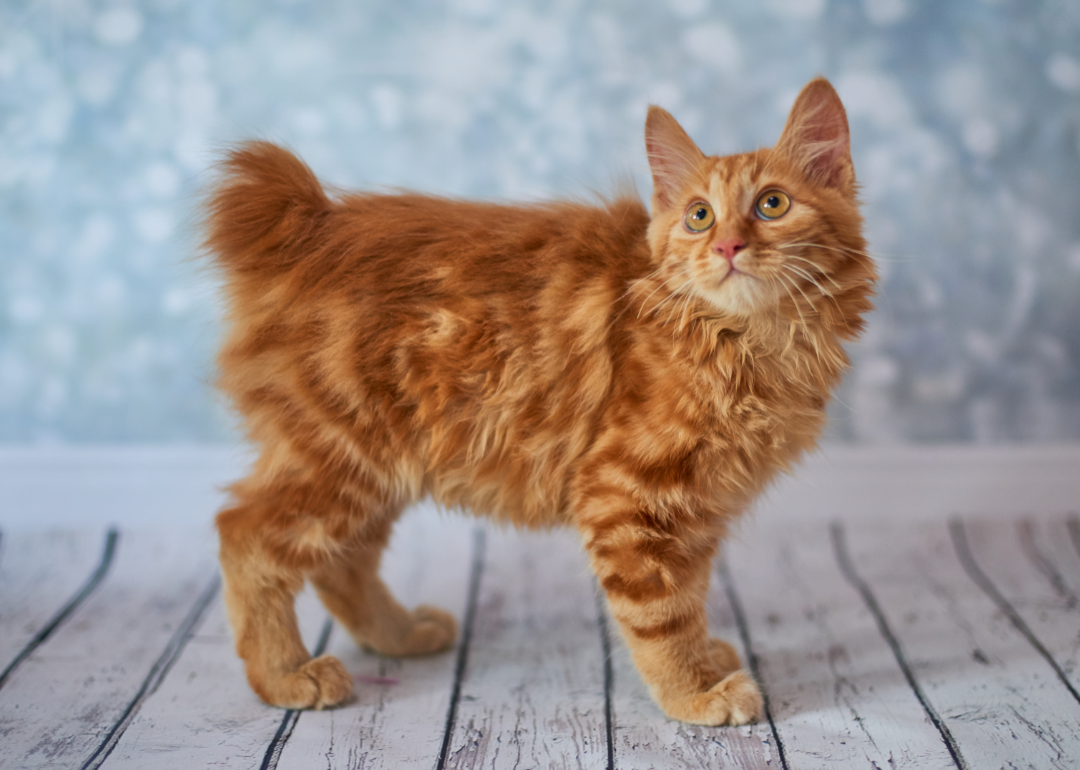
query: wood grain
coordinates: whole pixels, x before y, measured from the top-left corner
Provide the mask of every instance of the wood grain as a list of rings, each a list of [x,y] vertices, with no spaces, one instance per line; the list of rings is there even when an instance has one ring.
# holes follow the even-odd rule
[[[918,526],[886,525],[851,527],[849,537],[852,559],[857,569],[873,590],[920,685],[956,741],[962,760],[971,768],[1011,766],[1036,767],[1070,767],[1080,752],[1080,707],[1041,656],[970,577],[958,559],[946,523],[936,522]],[[1024,559],[1017,548],[1009,558]]]
[[[450,768],[606,768],[607,750],[602,650],[591,574],[574,532],[527,533],[496,530],[489,533],[472,646],[446,765]]]
[[[0,688],[4,685],[17,666],[43,642],[96,587],[109,567],[116,542],[115,531],[105,534],[94,532],[41,532],[17,531],[4,533],[0,539]]]
[[[470,648],[430,658],[398,661],[364,653],[336,626],[329,646],[359,678],[356,699],[339,710],[297,713],[271,765],[282,768],[436,768],[455,686],[455,667],[466,662],[444,767],[609,767],[607,706],[614,768],[1006,767],[1071,768],[1080,754],[1080,703],[1069,690],[1080,670],[1080,528],[1072,518],[1037,516],[993,520],[964,517],[960,548],[956,525],[856,521],[839,527],[849,568],[875,604],[893,648],[857,585],[845,576],[825,522],[782,520],[751,528],[727,545],[727,573],[718,570],[708,601],[713,634],[753,650],[783,748],[782,756],[768,723],[735,729],[686,726],[666,719],[648,696],[616,631],[610,628],[610,675],[605,677],[604,642],[593,584],[574,534],[489,531]],[[122,533],[113,564],[100,584],[13,674],[0,693],[0,768],[95,766],[118,768],[263,767],[286,712],[261,704],[246,684],[219,598],[208,594],[205,615],[198,605],[216,570],[206,537]],[[17,648],[49,622],[101,563],[103,535],[5,533],[0,541],[0,645]],[[382,572],[404,604],[437,603],[464,618],[475,522],[426,509],[407,514],[392,542]],[[296,607],[306,644],[313,646],[328,616],[309,590]],[[907,678],[908,674],[957,746],[955,764]]]
[[[727,547],[729,570],[738,587],[776,727],[782,741],[788,768],[819,767],[822,758],[865,767],[918,768],[951,766],[949,755],[904,677],[870,613],[843,576],[835,560],[827,527],[818,524],[755,529],[753,536],[734,541]]]
[[[955,548],[972,577],[995,599],[1000,609],[1040,653],[1069,690],[1080,709],[1080,673],[1077,669],[1080,658],[1080,601],[1071,576],[1060,567],[1044,534],[1046,528],[1029,519],[1012,522],[977,521],[967,524],[957,519],[950,526]]]
[[[1054,574],[1046,576],[1054,587],[1054,591],[1072,608],[1080,608],[1080,526],[1080,522],[1073,516],[1059,518],[1041,519],[1026,517],[1018,523],[1021,545],[1030,560],[1047,563]],[[965,526],[970,527],[978,523],[978,519],[965,516]],[[1024,530],[1030,531],[1030,546],[1025,543]]]
[[[327,651],[338,656],[357,679],[355,700],[339,708],[321,712],[303,712],[281,754],[277,770],[317,766],[328,768],[434,768],[441,744],[454,676],[455,654],[448,652],[428,657],[404,659],[385,658],[359,649],[348,635],[337,628]],[[445,517],[427,505],[407,514],[397,526],[381,570],[385,581],[407,607],[427,602],[448,609],[461,619],[464,614],[474,524],[459,517]],[[386,683],[372,683],[371,678],[394,680]]]
[[[247,685],[242,664],[235,652],[224,606],[219,596],[209,608],[206,618],[187,645],[158,690],[143,706],[103,765],[104,769],[163,767],[190,768],[213,767],[232,768],[259,767],[285,713],[260,701]],[[312,590],[304,590],[297,599],[296,610],[302,636],[309,649],[313,649],[327,615]]]
[[[80,766],[90,758],[123,716],[214,572],[212,556],[199,538],[123,535],[113,567],[97,590],[12,676],[0,694],[0,727],[6,760],[19,767]]]
[[[708,767],[779,768],[779,757],[769,724],[765,721],[742,727],[707,727],[685,724],[667,719],[652,700],[635,667],[623,640],[615,633],[612,648],[613,683],[611,697],[614,717],[615,767],[627,770],[670,770]],[[747,651],[741,643],[738,625],[724,588],[715,578],[710,588],[708,603],[711,634],[736,645],[744,664],[748,659]]]

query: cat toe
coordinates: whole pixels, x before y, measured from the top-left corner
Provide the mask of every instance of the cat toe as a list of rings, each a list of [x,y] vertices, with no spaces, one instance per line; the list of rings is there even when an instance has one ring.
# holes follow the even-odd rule
[[[457,634],[457,624],[453,616],[443,610],[423,604],[414,613],[415,623],[409,633],[405,642],[406,654],[413,655],[429,654],[445,650],[452,646]]]
[[[708,648],[711,660],[716,667],[725,675],[738,670],[742,667],[739,656],[734,647],[730,644],[718,638],[710,638],[708,641]]]
[[[737,670],[727,676],[708,692],[721,698],[727,703],[727,718],[722,722],[716,723],[736,726],[758,721],[761,717],[763,709],[763,698],[757,684],[745,671]]]
[[[664,710],[670,717],[687,723],[714,726],[726,725],[735,726],[747,724],[759,720],[763,709],[763,699],[757,685],[745,671],[739,670],[729,674],[706,692],[662,704]]]
[[[301,666],[298,672],[305,675],[315,682],[317,689],[317,695],[309,707],[318,710],[338,705],[350,697],[353,691],[353,681],[342,663],[335,657],[328,655],[324,655],[313,659]]]
[[[289,709],[322,709],[339,704],[352,694],[352,680],[341,662],[335,657],[324,655],[306,662],[295,671],[273,677],[248,677],[253,689],[268,704]]]

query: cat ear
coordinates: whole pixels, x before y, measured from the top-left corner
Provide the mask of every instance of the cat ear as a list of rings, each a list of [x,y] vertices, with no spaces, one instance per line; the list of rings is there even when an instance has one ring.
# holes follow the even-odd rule
[[[672,204],[676,196],[704,159],[704,155],[673,117],[665,110],[654,105],[649,107],[645,128],[646,148],[653,179],[654,191],[654,203],[666,208]]]
[[[811,179],[830,187],[846,189],[854,185],[855,179],[850,153],[850,137],[846,112],[835,90],[825,78],[819,77],[807,84],[798,96],[776,147],[801,166]]]

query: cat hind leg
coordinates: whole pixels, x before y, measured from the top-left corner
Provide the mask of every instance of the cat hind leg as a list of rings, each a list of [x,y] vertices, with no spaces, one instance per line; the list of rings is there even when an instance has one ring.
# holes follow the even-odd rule
[[[710,638],[708,641],[708,649],[710,657],[713,663],[721,672],[728,673],[739,670],[742,666],[738,653],[732,645],[722,639],[716,638]]]
[[[325,606],[342,624],[360,646],[390,657],[436,654],[452,646],[457,634],[456,622],[452,615],[438,608],[422,605],[411,611],[401,605],[378,576],[380,556],[389,536],[392,521],[388,519],[378,525],[374,525],[362,540],[312,571],[308,576]]]
[[[302,572],[273,555],[256,532],[261,517],[257,506],[241,505],[220,513],[217,520],[221,544],[220,557],[224,587],[224,596],[237,652],[243,661],[248,682],[259,697],[268,704],[290,709],[325,708],[342,703],[352,695],[352,679],[339,660],[327,654],[313,659],[301,640],[294,607],[295,597],[304,584]]]

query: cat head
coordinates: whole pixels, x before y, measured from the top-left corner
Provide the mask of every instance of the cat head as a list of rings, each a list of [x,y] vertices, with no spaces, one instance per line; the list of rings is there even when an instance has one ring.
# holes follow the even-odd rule
[[[854,327],[840,332],[852,337],[860,326],[859,315],[870,308],[868,299],[875,276],[862,235],[846,114],[840,99],[828,81],[819,77],[802,88],[775,147],[727,157],[705,156],[671,115],[659,107],[650,107],[645,128],[646,144],[654,185],[649,242],[664,288],[656,297],[691,294],[709,303],[720,314],[746,318],[763,313],[788,315],[792,320],[817,318]]]

